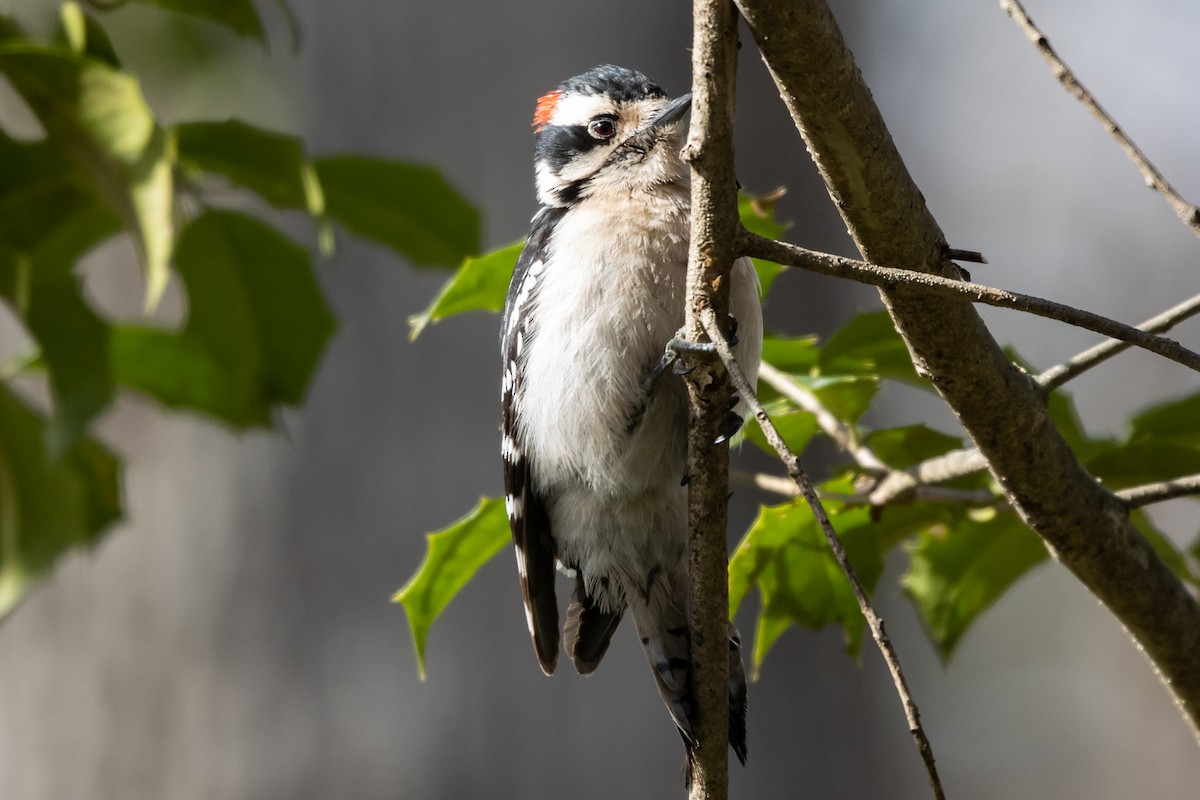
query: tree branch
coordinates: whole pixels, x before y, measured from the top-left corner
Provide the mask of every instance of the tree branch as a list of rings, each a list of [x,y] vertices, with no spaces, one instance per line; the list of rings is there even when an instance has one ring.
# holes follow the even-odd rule
[[[728,552],[727,548],[728,444],[716,445],[732,393],[721,366],[705,359],[686,377],[689,399],[688,467],[688,507],[690,570],[689,597],[693,695],[696,701],[693,748],[689,748],[689,795],[692,800],[726,800],[728,792]],[[702,342],[706,336],[698,314],[705,308],[727,318],[730,279],[738,223],[732,135],[737,36],[735,11],[730,0],[695,0],[693,5],[692,106],[690,131],[682,156],[691,166],[691,225],[685,327],[689,341]]]
[[[1129,341],[1110,339],[1082,352],[1063,363],[1047,369],[1037,377],[1037,381],[1047,393],[1051,392],[1090,369],[1133,346]],[[1200,312],[1200,294],[1185,301],[1138,325],[1138,329],[1151,333],[1162,333]]]
[[[903,496],[892,495],[881,501],[874,500],[874,492],[861,492],[852,494],[834,493],[818,490],[818,496],[824,500],[835,500],[849,505],[868,506],[896,505],[913,502],[953,503],[974,506],[989,506],[1006,503],[1004,499],[987,490],[962,490],[936,486],[921,485],[913,488],[910,493]],[[730,471],[730,482],[751,485],[768,492],[788,497],[800,496],[799,490],[789,478],[770,474]]]
[[[929,484],[942,483],[987,469],[987,461],[977,449],[958,450],[929,459],[904,471],[890,474],[874,491],[877,505],[892,502],[892,496]],[[1037,376],[1036,380],[1044,392],[1048,394],[1092,368],[1133,346],[1127,341],[1108,339],[1072,357],[1067,361],[1049,368]],[[1140,324],[1138,328],[1147,332],[1162,333],[1200,312],[1200,294]]]
[[[932,748],[921,724],[919,711],[911,696],[897,655],[885,631],[883,621],[874,611],[868,596],[847,556],[809,477],[782,438],[759,401],[755,392],[738,364],[712,310],[706,309],[701,312],[701,320],[738,393],[749,404],[765,436],[777,452],[788,472],[813,512],[841,569],[846,576],[876,644],[881,652],[890,672],[916,744],[925,765],[936,799],[944,800],[945,796],[936,767]]]
[[[1051,552],[1110,609],[1148,654],[1200,742],[1200,606],[1131,523],[1125,503],[1102,487],[1084,470],[1050,419],[1041,387],[1008,360],[970,303],[959,297],[898,283],[883,284],[881,294],[920,374],[926,375],[962,423],[1024,521],[1043,537]],[[953,265],[944,258],[946,240],[910,176],[824,0],[737,0],[776,84],[858,248],[866,260],[954,278]]]
[[[1084,105],[1116,141],[1144,178],[1147,186],[1162,195],[1173,211],[1196,235],[1200,237],[1200,209],[1183,198],[1120,127],[1113,117],[1105,111],[1053,49],[1045,36],[1033,22],[1018,0],[1000,0],[1000,7],[1017,25],[1046,61],[1054,75],[1067,91]]]
[[[947,298],[965,298],[982,304],[1013,309],[1060,321],[1124,341],[1150,351],[1200,372],[1200,354],[1183,347],[1174,341],[1091,312],[1040,298],[952,278],[909,269],[899,269],[818,252],[784,242],[774,241],[745,230],[741,238],[742,248],[746,255],[802,268],[822,274],[847,278],[879,287],[883,291],[897,293],[903,290],[925,292]]]
[[[1134,487],[1118,491],[1116,495],[1123,500],[1131,508],[1138,508],[1155,503],[1187,496],[1200,495],[1200,474],[1195,474],[1161,482]]]

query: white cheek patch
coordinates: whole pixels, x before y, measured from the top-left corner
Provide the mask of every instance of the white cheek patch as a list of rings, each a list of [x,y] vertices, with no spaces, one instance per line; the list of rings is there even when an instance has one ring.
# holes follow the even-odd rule
[[[549,123],[558,126],[586,125],[593,118],[602,114],[615,114],[616,111],[611,100],[599,95],[570,94],[560,98],[555,105]]]

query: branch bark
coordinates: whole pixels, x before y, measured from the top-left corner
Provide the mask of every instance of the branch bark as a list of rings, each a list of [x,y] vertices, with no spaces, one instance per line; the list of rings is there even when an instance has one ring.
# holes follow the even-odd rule
[[[1182,497],[1200,495],[1200,473],[1161,482],[1134,487],[1116,492],[1118,496],[1132,508],[1139,508],[1152,504]]]
[[[732,390],[718,360],[701,359],[688,376],[689,412],[688,468],[690,580],[689,593],[693,695],[696,703],[695,748],[689,751],[690,800],[726,800],[728,792],[728,582],[727,563],[728,444],[716,444]],[[736,182],[733,172],[733,94],[736,71],[737,31],[735,12],[731,0],[694,0],[691,125],[683,157],[690,164],[692,209],[685,326],[687,338],[695,343],[707,340],[699,313],[708,308],[724,319],[728,317],[730,273],[738,229]]]
[[[1123,352],[1133,346],[1131,342],[1114,339],[1108,339],[1080,353],[1063,363],[1050,368],[1040,374],[1037,379],[1043,390],[1048,393],[1058,388],[1092,368]],[[1200,312],[1200,295],[1196,295],[1183,302],[1140,324],[1138,329],[1151,333],[1162,333]]]
[[[1094,313],[1050,300],[927,272],[879,265],[810,250],[790,243],[776,241],[748,232],[742,232],[742,249],[745,254],[827,275],[843,277],[875,286],[886,292],[897,293],[903,290],[918,290],[944,297],[962,297],[981,304],[1017,310],[1070,324],[1112,337],[1155,353],[1200,372],[1200,355],[1175,341]]]
[[[989,463],[989,467],[1026,523],[1043,537],[1051,552],[1091,590],[1125,626],[1149,656],[1200,742],[1200,606],[1131,524],[1125,503],[1090,478],[1048,417],[1045,398],[1036,381],[1009,362],[969,302],[903,286],[880,292],[919,372],[928,376]],[[866,260],[954,278],[943,234],[901,159],[825,0],[737,0],[776,84],[860,252]]]

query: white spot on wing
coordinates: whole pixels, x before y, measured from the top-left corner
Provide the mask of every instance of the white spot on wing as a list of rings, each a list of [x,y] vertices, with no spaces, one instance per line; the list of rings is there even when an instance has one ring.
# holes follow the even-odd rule
[[[507,394],[512,392],[515,386],[516,366],[515,362],[510,362],[503,374],[502,385],[502,395]]]
[[[523,552],[520,546],[514,546],[518,570],[518,572],[521,578],[525,579],[527,573],[526,568],[526,564]]]
[[[505,434],[502,439],[502,457],[507,461],[511,462],[520,457],[521,452],[519,447],[513,438],[509,435]]]
[[[507,515],[510,520],[515,520],[520,518],[523,513],[523,502],[522,498],[510,495],[506,495],[505,499],[505,503]]]

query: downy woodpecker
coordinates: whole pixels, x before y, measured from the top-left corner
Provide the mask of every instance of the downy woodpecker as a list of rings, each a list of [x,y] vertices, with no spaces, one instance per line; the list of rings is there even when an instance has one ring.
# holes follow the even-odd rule
[[[637,71],[606,64],[569,79],[538,100],[534,119],[536,188],[540,207],[512,279],[502,319],[502,447],[507,507],[528,622],[537,658],[546,675],[556,669],[559,641],[559,611],[554,587],[556,563],[575,583],[564,629],[565,647],[579,673],[588,675],[598,666],[625,611],[629,610],[662,696],[688,747],[694,746],[688,613],[687,490],[682,484],[686,471],[687,397],[682,380],[659,366],[666,345],[683,324],[690,202],[687,169],[680,156],[681,121],[690,106],[690,95],[669,101],[664,90]],[[733,264],[730,308],[739,325],[735,356],[753,383],[761,357],[762,321],[756,275],[748,258]],[[730,625],[729,742],[744,762],[746,686],[737,633]]]

